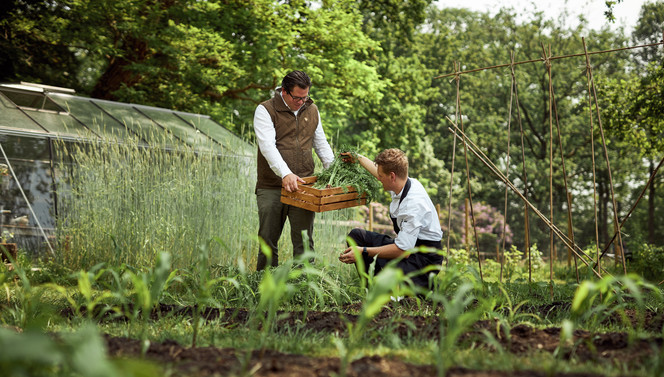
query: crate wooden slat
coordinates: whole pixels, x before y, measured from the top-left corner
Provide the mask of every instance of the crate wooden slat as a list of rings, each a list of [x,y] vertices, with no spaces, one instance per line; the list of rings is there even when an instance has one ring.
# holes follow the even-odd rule
[[[281,193],[281,202],[316,212],[321,212],[346,208],[366,204],[366,193],[360,198],[356,189],[349,185],[345,191],[343,187],[337,187],[322,189],[312,188],[318,177],[313,176],[303,178],[306,184],[300,184],[297,192],[288,192],[282,188]]]

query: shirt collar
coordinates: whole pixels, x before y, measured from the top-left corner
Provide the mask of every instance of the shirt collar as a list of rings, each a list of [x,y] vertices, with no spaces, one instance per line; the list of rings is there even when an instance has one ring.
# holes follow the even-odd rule
[[[401,198],[401,196],[402,196],[406,186],[406,184],[404,184],[404,185],[398,194],[393,192],[394,191],[389,191],[392,193],[392,197],[395,198]],[[407,179],[406,182],[408,181]]]

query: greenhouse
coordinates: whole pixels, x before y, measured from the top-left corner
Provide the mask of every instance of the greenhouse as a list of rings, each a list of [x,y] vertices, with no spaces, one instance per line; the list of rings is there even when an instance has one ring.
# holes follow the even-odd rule
[[[163,151],[187,151],[191,153],[234,157],[247,167],[245,175],[250,176],[255,158],[255,148],[207,116],[153,107],[80,97],[71,89],[27,83],[15,84],[0,84],[0,145],[3,149],[0,164],[1,173],[0,227],[4,242],[10,238],[22,249],[36,254],[52,247],[44,240],[54,238],[60,204],[57,187],[59,178],[66,174],[58,161],[72,164],[72,160],[62,152],[74,146],[84,148],[89,145],[134,143],[145,149],[156,148]]]

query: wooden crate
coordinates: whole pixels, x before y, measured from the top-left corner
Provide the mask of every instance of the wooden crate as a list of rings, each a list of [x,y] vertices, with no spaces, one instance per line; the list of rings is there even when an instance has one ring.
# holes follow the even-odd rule
[[[316,212],[321,212],[346,208],[366,204],[366,192],[360,198],[356,189],[349,185],[346,190],[341,187],[318,189],[312,187],[317,180],[316,176],[302,178],[306,184],[300,184],[297,192],[288,192],[282,188],[281,193],[281,202]]]

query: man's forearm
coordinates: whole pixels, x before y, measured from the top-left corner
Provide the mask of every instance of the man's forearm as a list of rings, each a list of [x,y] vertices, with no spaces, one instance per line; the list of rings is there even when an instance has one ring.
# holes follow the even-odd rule
[[[367,247],[367,252],[370,257],[377,256],[384,259],[394,259],[402,255],[404,251],[394,244],[385,245],[376,247]]]
[[[371,160],[363,156],[358,154],[358,163],[363,167],[371,174],[378,179],[377,168],[374,162]]]

